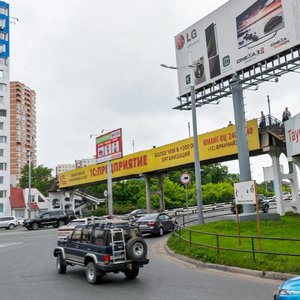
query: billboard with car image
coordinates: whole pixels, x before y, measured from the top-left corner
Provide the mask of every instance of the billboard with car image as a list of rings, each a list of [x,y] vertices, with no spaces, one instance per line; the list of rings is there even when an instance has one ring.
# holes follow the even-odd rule
[[[196,89],[206,86],[223,78],[227,77],[236,72],[249,67],[263,60],[285,51],[300,44],[300,0],[231,0],[207,16],[175,36],[175,46],[177,66],[181,67],[189,65],[192,63],[197,66],[193,69],[194,84]],[[180,96],[189,93],[190,89],[190,71],[189,67],[178,70],[179,92]]]

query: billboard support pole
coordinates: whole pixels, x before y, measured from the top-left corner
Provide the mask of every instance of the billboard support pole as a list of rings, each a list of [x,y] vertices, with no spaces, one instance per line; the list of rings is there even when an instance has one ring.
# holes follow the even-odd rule
[[[164,64],[161,64],[162,67],[166,68],[179,70],[189,68],[190,72],[190,92],[192,116],[193,133],[194,151],[194,166],[196,185],[196,196],[197,202],[198,220],[197,220],[199,224],[204,224],[203,210],[202,193],[201,181],[200,164],[199,150],[198,141],[197,122],[196,109],[196,99],[194,81],[194,68],[198,65],[193,65],[192,60],[192,54],[190,51],[189,55],[189,59],[190,63],[186,66],[168,66]]]
[[[234,114],[236,127],[236,131],[238,152],[239,167],[240,173],[240,178],[242,182],[247,181],[251,181],[251,177],[250,162],[247,138],[246,122],[245,117],[244,104],[243,91],[239,76],[237,74],[233,74],[231,82],[231,88],[233,100]],[[254,213],[255,209],[254,205],[247,204],[243,206],[243,213]]]
[[[202,203],[202,192],[201,181],[200,164],[199,151],[198,140],[197,125],[196,112],[195,93],[193,81],[194,81],[193,77],[191,76],[191,95],[192,117],[193,128],[194,150],[194,167],[196,182],[196,190],[198,217],[198,223],[200,224],[204,224],[203,210]],[[191,73],[193,73],[193,70],[191,70]]]
[[[191,98],[192,118],[193,130],[194,152],[194,167],[196,183],[196,193],[197,203],[198,219],[198,223],[200,224],[204,224],[203,210],[202,195],[201,177],[200,168],[199,146],[198,143],[197,121],[196,110],[195,91],[194,82],[194,71],[192,67],[190,67],[191,85],[190,84]],[[190,55],[190,63],[192,66],[192,62],[191,52]]]
[[[108,204],[108,213],[111,217],[113,214],[113,202],[112,185],[112,177],[111,162],[109,159],[107,162],[107,186],[108,194],[107,198]]]

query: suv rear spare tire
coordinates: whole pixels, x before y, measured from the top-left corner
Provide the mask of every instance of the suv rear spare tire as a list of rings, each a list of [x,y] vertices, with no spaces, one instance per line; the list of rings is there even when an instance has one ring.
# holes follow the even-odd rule
[[[128,258],[134,261],[138,261],[145,258],[147,254],[147,245],[145,241],[142,238],[138,237],[132,237],[134,238],[129,239],[126,245],[126,250]]]

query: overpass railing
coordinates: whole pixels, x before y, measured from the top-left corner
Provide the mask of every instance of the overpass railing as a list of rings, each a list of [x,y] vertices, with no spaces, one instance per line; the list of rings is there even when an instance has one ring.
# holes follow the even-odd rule
[[[284,131],[284,127],[282,122],[278,119],[269,114],[264,117],[266,118],[258,118],[258,124],[260,132],[270,132],[274,134],[280,138],[280,137],[284,137],[285,132]]]

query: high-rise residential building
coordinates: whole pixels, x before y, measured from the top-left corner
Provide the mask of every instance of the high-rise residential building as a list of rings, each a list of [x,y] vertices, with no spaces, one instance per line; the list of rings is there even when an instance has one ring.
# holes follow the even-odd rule
[[[9,6],[6,2],[0,1],[0,216],[11,215],[10,196],[10,108],[9,85]]]
[[[23,83],[15,81],[10,83],[10,166],[11,184],[14,186],[18,186],[20,181],[22,168],[31,162],[32,166],[36,166],[36,92]]]

